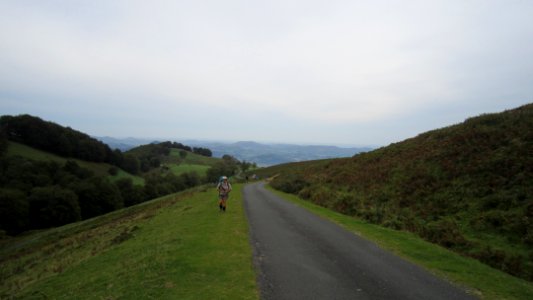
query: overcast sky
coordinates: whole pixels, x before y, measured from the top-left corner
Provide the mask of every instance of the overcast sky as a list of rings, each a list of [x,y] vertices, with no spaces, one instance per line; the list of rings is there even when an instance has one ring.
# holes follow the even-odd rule
[[[232,1],[150,1],[76,0],[52,1],[0,0],[0,115],[30,114],[97,136],[187,139],[246,140],[313,144],[384,145],[411,137],[426,131],[454,124],[483,113],[497,112],[533,102],[533,0],[355,1],[289,1]]]

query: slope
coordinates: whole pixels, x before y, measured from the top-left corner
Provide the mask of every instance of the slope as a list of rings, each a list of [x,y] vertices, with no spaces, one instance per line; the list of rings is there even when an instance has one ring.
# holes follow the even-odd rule
[[[7,155],[12,156],[18,155],[30,159],[40,161],[54,161],[63,164],[70,160],[75,162],[82,167],[90,170],[99,176],[106,176],[115,181],[122,178],[132,178],[133,183],[141,185],[145,183],[143,177],[136,176],[117,168],[118,170],[116,175],[110,175],[109,170],[114,167],[107,163],[102,163],[90,162],[78,159],[67,158],[44,151],[36,149],[26,145],[14,142],[8,142]]]
[[[322,206],[381,225],[395,229],[411,231],[428,240],[467,256],[473,257],[491,266],[525,279],[533,279],[533,201],[533,104],[497,114],[484,115],[466,120],[464,123],[425,133],[411,139],[347,159],[339,159],[276,167],[280,175],[271,183],[276,188],[293,193]]]
[[[258,299],[248,239],[248,227],[242,208],[240,185],[236,185],[228,211],[224,215],[218,212],[213,190],[203,187],[164,197],[88,220],[49,230],[29,234],[0,242],[0,298],[24,298],[33,297],[58,299],[135,298],[182,299]]]
[[[180,143],[164,142],[162,143],[155,143],[143,145],[133,148],[126,152],[126,156],[133,156],[139,161],[140,167],[140,171],[144,173],[151,173],[165,171],[169,171],[176,175],[180,175],[185,173],[196,172],[200,177],[205,177],[208,169],[223,160],[217,158],[209,157],[192,152],[193,149]]]
[[[162,160],[163,165],[168,167],[175,175],[179,175],[185,173],[192,172],[196,172],[199,176],[205,177],[208,169],[221,161],[221,159],[210,157],[203,156],[195,153],[190,152],[186,152],[186,154],[179,154],[182,152],[178,149],[171,149],[169,155]]]

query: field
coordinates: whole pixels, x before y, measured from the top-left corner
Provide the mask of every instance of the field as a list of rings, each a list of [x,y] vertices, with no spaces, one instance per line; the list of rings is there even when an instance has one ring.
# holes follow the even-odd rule
[[[196,154],[191,152],[187,152],[187,155],[183,158],[181,158],[179,149],[172,148],[167,159],[168,162],[172,162],[181,164],[198,165],[211,166],[221,161],[219,158],[208,157]]]
[[[44,231],[32,233],[13,239],[0,241],[0,260],[2,267],[0,274],[0,298],[105,299],[132,298],[183,299],[259,299],[252,263],[251,252],[248,237],[248,225],[243,212],[240,185],[236,185],[234,195],[226,213],[219,213],[214,188],[206,187],[171,195],[92,219]]]
[[[492,268],[473,259],[461,256],[440,246],[426,242],[412,233],[394,230],[371,224],[362,220],[341,214],[301,199],[294,195],[281,192],[270,188],[273,192],[290,201],[340,225],[357,234],[375,242],[381,247],[417,264],[422,266],[441,277],[457,284],[468,287],[473,294],[483,299],[533,299],[533,284],[525,280],[517,278]]]
[[[120,169],[117,175],[113,176],[109,175],[108,171],[112,166],[106,163],[89,162],[77,159],[69,159],[53,154],[43,151],[15,142],[9,142],[7,153],[8,156],[12,156],[17,155],[39,161],[54,161],[63,164],[68,160],[74,161],[80,166],[88,169],[100,176],[108,176],[112,181],[122,178],[131,178],[134,184],[144,184],[144,178],[130,174]]]
[[[210,166],[206,165],[190,164],[185,163],[177,165],[175,164],[171,164],[167,166],[175,175],[179,175],[184,173],[195,172],[200,176],[205,176]]]

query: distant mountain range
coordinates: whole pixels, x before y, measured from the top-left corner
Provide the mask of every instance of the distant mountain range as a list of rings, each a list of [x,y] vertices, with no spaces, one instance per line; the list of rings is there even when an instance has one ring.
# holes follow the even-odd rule
[[[114,149],[118,149],[122,151],[126,151],[141,145],[149,144],[155,142],[159,142],[152,139],[144,139],[128,137],[129,138],[122,138],[104,137],[100,137],[94,136],[94,138],[99,140],[102,142],[107,144],[110,148]]]
[[[254,162],[261,166],[269,166],[283,163],[343,157],[350,157],[357,153],[369,151],[372,148],[343,148],[335,146],[311,145],[275,144],[264,144],[251,141],[244,141],[232,143],[210,142],[198,142],[190,141],[186,143],[195,146],[197,145],[211,149],[215,157],[220,157],[225,154],[231,155],[240,160],[245,160],[249,162]]]
[[[221,157],[226,154],[234,157],[242,161],[254,162],[259,166],[269,166],[283,163],[343,157],[350,157],[358,153],[365,152],[373,149],[369,147],[360,147],[344,148],[335,146],[313,145],[273,144],[266,144],[249,141],[243,141],[232,143],[216,142],[192,140],[186,140],[182,141],[177,141],[193,147],[202,147],[209,148],[213,153],[213,157]],[[109,137],[95,137],[113,148],[117,148],[124,151],[140,145],[155,142],[154,140],[145,139],[129,138],[122,139]]]

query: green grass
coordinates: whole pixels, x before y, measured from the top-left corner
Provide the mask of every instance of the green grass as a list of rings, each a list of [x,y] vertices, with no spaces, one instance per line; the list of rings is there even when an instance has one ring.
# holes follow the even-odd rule
[[[176,175],[179,175],[184,173],[195,172],[200,176],[204,176],[207,174],[207,170],[211,167],[207,165],[187,164],[184,163],[179,165],[173,164],[168,165],[169,169]]]
[[[120,169],[117,175],[113,176],[109,175],[108,171],[112,166],[106,163],[102,163],[90,162],[72,158],[66,158],[30,147],[26,145],[14,142],[9,142],[7,153],[8,156],[13,156],[18,155],[30,159],[38,161],[54,161],[63,164],[68,160],[75,161],[80,166],[88,169],[100,176],[108,176],[113,181],[123,178],[131,178],[134,184],[143,185],[145,180],[141,177],[135,176]]]
[[[166,159],[170,162],[185,164],[197,165],[201,165],[212,166],[221,160],[220,158],[208,157],[196,154],[188,151],[186,157],[182,159],[179,152],[183,150],[172,148],[169,155]]]
[[[20,297],[25,298],[76,299],[144,299],[148,298],[163,299],[259,299],[252,262],[252,255],[248,238],[248,225],[244,214],[240,189],[241,185],[235,185],[226,213],[219,213],[214,188],[205,188],[168,196],[89,220],[45,231],[29,234],[0,244],[0,260],[2,267],[0,274],[0,298]]]
[[[121,169],[119,169],[118,173],[114,176],[108,175],[112,182],[113,181],[114,182],[120,179],[125,178],[131,178],[134,185],[143,185],[146,183],[145,182],[144,178],[137,176],[131,174]]]
[[[63,157],[33,148],[26,145],[10,141],[8,143],[7,156],[13,156],[17,155],[31,159],[39,161],[56,161],[62,163],[66,161]]]
[[[290,201],[340,225],[345,228],[376,243],[381,247],[390,251],[408,260],[424,267],[433,273],[460,286],[466,287],[469,292],[483,299],[533,299],[533,284],[527,281],[512,276],[487,266],[474,259],[463,257],[442,247],[427,242],[409,232],[397,231],[368,223],[364,221],[341,214],[301,199],[294,195],[281,192],[268,187],[275,193]]]

